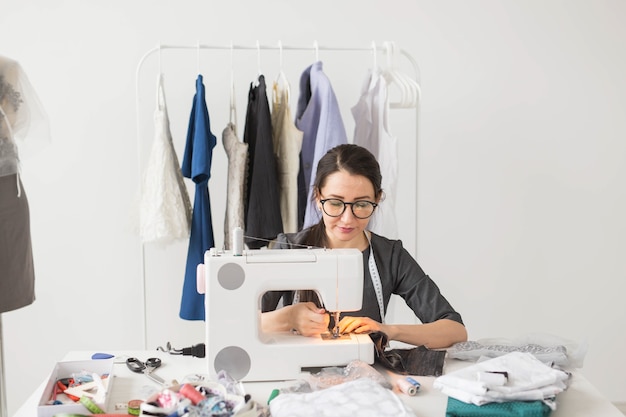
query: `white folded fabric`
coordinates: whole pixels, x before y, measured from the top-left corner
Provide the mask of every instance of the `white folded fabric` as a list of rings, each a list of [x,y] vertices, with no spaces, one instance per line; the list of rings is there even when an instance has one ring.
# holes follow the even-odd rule
[[[494,402],[543,400],[553,397],[567,388],[566,382],[569,376],[566,372],[552,368],[538,360],[531,353],[512,352],[505,355],[478,363],[460,370],[438,377],[434,382],[433,386],[449,396],[461,401],[478,405]]]
[[[322,416],[345,417],[415,417],[414,413],[408,408],[394,392],[383,387],[378,383],[368,378],[362,378],[330,387],[325,389],[308,393],[287,393],[278,395],[270,403],[270,412],[272,417],[317,417]]]

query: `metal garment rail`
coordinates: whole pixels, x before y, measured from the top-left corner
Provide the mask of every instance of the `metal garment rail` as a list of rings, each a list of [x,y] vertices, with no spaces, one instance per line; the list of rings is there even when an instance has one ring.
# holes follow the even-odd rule
[[[236,51],[255,51],[268,50],[279,51],[281,55],[285,51],[310,51],[315,52],[316,60],[319,60],[318,51],[330,51],[364,53],[372,53],[375,61],[377,52],[387,53],[387,62],[391,64],[390,52],[396,52],[408,61],[414,72],[415,79],[410,79],[415,85],[415,95],[409,107],[415,109],[415,197],[415,251],[414,255],[417,259],[417,240],[418,236],[417,213],[418,194],[417,190],[419,143],[419,110],[421,99],[419,83],[420,76],[418,64],[414,57],[404,49],[397,48],[393,42],[383,42],[382,46],[372,41],[370,46],[347,46],[349,47],[319,45],[316,40],[310,46],[298,45],[283,45],[281,41],[274,45],[262,45],[257,41],[255,45],[230,44],[226,45],[204,44],[198,41],[196,44],[178,45],[159,44],[145,53],[140,60],[136,69],[136,108],[137,164],[138,170],[139,194],[142,186],[141,145],[139,89],[141,70],[146,60],[151,56],[158,53],[159,72],[161,68],[161,52],[169,50],[188,50],[197,53],[199,66],[201,52],[209,50],[228,50],[232,53]],[[142,292],[141,298],[142,308],[142,326],[144,349],[147,349],[147,312],[145,262],[145,244],[140,241]],[[391,108],[399,108],[406,107],[401,104],[390,105]]]
[[[3,338],[2,317],[2,313],[0,313],[0,417],[8,417],[7,399],[6,392],[6,383],[4,365]]]

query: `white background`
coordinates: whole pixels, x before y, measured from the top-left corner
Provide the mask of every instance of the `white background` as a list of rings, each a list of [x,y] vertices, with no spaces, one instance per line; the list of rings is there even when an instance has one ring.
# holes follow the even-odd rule
[[[3,3],[0,18],[0,54],[19,60],[39,94],[51,121],[53,143],[23,164],[23,180],[29,198],[37,279],[37,301],[31,306],[2,315],[9,413],[13,413],[69,350],[153,349],[170,341],[179,348],[203,341],[204,323],[179,320],[178,314],[187,242],[162,247],[146,246],[145,257],[133,228],[133,206],[139,187],[139,172],[150,147],[158,55],[152,54],[144,61],[137,88],[136,67],[146,52],[160,44],[256,45],[311,45],[369,47],[372,42],[394,41],[418,60],[422,93],[417,151],[414,110],[393,110],[390,129],[399,139],[401,176],[398,215],[402,218],[400,237],[463,317],[473,340],[490,337],[517,338],[536,331],[590,344],[582,372],[612,401],[626,402],[626,351],[624,291],[626,242],[626,79],[626,4],[622,1],[329,1],[305,2],[255,1],[118,1],[99,2],[27,0]],[[164,50],[160,56],[174,139],[181,156],[198,69],[204,76],[213,132],[218,138],[210,184],[217,246],[222,243],[226,164],[220,135],[228,120],[231,59],[228,51]],[[337,93],[349,138],[354,128],[350,111],[373,57],[370,52],[320,52],[319,57]],[[234,53],[239,132],[243,136],[247,90],[260,68],[270,83],[280,70],[278,52],[239,51]],[[299,75],[316,57],[312,51],[283,53],[283,68],[292,85],[292,105],[297,101]],[[145,259],[147,327],[144,335],[141,259]],[[385,54],[378,52],[377,63],[385,65]],[[399,307],[393,316],[400,319],[405,315]]]

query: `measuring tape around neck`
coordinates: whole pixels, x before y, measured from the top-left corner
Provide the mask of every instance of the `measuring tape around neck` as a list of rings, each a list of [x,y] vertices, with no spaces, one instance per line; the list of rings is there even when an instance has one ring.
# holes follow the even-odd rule
[[[367,232],[364,231],[369,244],[369,253],[368,266],[370,273],[370,275],[376,296],[379,307],[380,312],[381,322],[383,325],[385,322],[385,316],[383,294],[381,281],[377,266],[375,260],[372,246],[370,237]]]

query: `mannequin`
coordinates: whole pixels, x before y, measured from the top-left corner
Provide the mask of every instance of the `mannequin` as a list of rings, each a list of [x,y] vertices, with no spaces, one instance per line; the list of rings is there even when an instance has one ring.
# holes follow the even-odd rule
[[[24,307],[33,303],[35,299],[34,276],[34,267],[31,241],[29,207],[25,191],[20,178],[20,161],[18,149],[24,148],[26,153],[31,153],[41,144],[49,140],[47,120],[37,97],[20,65],[15,61],[0,55],[0,390],[1,416],[7,415],[3,356],[2,313]]]

